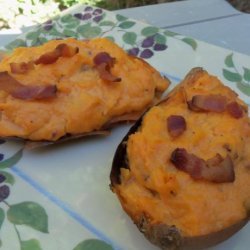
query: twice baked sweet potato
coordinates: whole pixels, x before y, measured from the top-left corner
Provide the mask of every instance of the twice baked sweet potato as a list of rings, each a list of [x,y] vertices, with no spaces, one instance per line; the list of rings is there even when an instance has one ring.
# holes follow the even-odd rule
[[[169,81],[163,77],[150,65],[138,58],[130,56],[121,48],[109,40],[102,38],[81,41],[70,38],[63,40],[52,40],[41,46],[26,48],[17,48],[0,62],[0,109],[1,113],[0,126],[0,137],[17,137],[35,141],[55,141],[70,136],[84,135],[105,129],[118,122],[123,121],[135,120],[148,107],[162,94],[169,85]]]
[[[124,210],[128,213],[141,232],[153,243],[166,250],[189,249],[202,249],[216,244],[230,237],[248,222],[250,211],[250,121],[247,111],[247,107],[232,90],[225,86],[215,77],[210,75],[204,70],[200,68],[194,68],[186,77],[163,101],[148,110],[136,123],[124,138],[118,147],[114,157],[110,177],[112,191],[116,193]]]

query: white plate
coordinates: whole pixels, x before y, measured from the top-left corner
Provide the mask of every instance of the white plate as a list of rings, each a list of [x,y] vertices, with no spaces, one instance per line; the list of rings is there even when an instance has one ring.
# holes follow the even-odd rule
[[[123,211],[116,196],[109,189],[109,176],[112,160],[116,147],[128,130],[129,126],[122,125],[112,130],[112,134],[107,137],[86,138],[33,151],[26,151],[20,143],[7,142],[0,144],[0,151],[5,157],[0,163],[1,171],[7,172],[10,191],[9,197],[0,204],[0,225],[2,220],[1,233],[2,249],[19,249],[22,244],[22,250],[37,250],[41,249],[52,250],[58,249],[62,250],[99,249],[149,250],[158,249],[147,241]],[[69,36],[74,36],[80,39],[99,36],[111,38],[126,50],[139,51],[139,56],[144,57],[147,61],[172,80],[172,88],[192,68],[198,66],[204,67],[210,73],[216,75],[226,84],[236,91],[245,102],[250,103],[250,57],[221,48],[177,34],[162,30],[110,12],[85,6],[77,6],[50,21],[38,26],[31,31],[22,35],[5,48],[10,50],[18,46],[33,46],[54,38],[63,38]],[[213,248],[215,250],[246,250],[250,244],[248,233],[250,228],[248,224],[245,228],[225,242]]]

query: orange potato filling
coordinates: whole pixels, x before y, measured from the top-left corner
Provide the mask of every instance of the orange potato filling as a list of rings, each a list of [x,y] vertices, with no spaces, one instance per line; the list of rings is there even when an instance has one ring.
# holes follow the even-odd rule
[[[1,113],[0,126],[0,137],[16,136],[32,140],[50,140],[54,141],[67,134],[76,134],[89,132],[100,129],[112,119],[133,112],[141,112],[153,102],[157,91],[163,92],[168,87],[168,81],[162,78],[158,72],[140,59],[129,56],[124,50],[112,42],[103,38],[81,41],[71,38],[64,40],[53,40],[41,46],[26,48],[16,48],[11,55],[4,58],[0,63],[0,72],[6,71],[19,82],[24,85],[56,85],[57,91],[55,98],[36,100],[25,100],[17,99],[0,89],[0,109]],[[115,58],[115,64],[110,70],[113,75],[121,78],[121,82],[109,82],[102,79],[97,71],[93,62],[93,58],[100,52],[106,52]],[[36,60],[46,53],[46,63],[35,64],[33,69],[29,69],[24,73],[13,73],[10,66],[13,63],[28,63]],[[75,53],[71,53],[69,57],[60,56],[53,60],[53,52],[56,47],[62,43],[70,46],[69,49],[78,48]],[[51,61],[52,63],[46,64]]]
[[[250,120],[245,110],[242,118],[236,119],[225,111],[221,113],[211,112],[194,112],[187,107],[187,103],[194,95],[219,94],[225,96],[229,102],[236,101],[246,109],[246,105],[236,97],[235,93],[220,83],[218,79],[203,72],[202,74],[190,83],[185,82],[171,94],[169,99],[159,105],[154,107],[145,115],[140,128],[135,134],[130,135],[127,145],[127,153],[130,169],[121,168],[121,184],[116,186],[115,190],[118,194],[124,209],[137,221],[143,213],[148,215],[151,223],[163,223],[170,226],[175,225],[180,231],[183,236],[196,236],[205,235],[225,228],[247,217],[250,207]],[[216,183],[204,180],[194,180],[189,174],[177,169],[170,161],[171,153],[177,148],[184,148],[189,152],[205,160],[209,159],[218,153],[224,158],[228,153],[234,161],[235,182],[221,183]],[[169,133],[167,127],[167,118],[172,115],[179,115],[185,118],[187,128],[179,137],[172,137]]]

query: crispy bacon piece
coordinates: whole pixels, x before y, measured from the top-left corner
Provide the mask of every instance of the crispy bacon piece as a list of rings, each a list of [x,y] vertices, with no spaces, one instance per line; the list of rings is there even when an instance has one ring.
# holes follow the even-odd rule
[[[120,82],[121,80],[121,78],[119,77],[117,77],[111,74],[109,66],[105,63],[103,63],[101,64],[96,66],[96,68],[99,74],[100,78],[102,78],[104,80],[111,82]]]
[[[103,63],[107,64],[110,68],[114,66],[115,62],[115,58],[110,56],[107,52],[101,52],[97,54],[93,59],[93,61],[96,66],[101,64]]]
[[[22,74],[24,74],[30,70],[34,69],[34,62],[30,61],[29,62],[25,63],[27,62],[13,63],[15,62],[11,63],[10,64],[11,73]]]
[[[53,97],[55,97],[57,91],[57,87],[54,85],[49,85],[45,86],[23,86],[11,92],[11,95],[16,98],[19,99],[28,100],[37,99],[35,100],[41,99],[45,99]]]
[[[196,95],[194,96],[193,96],[191,101],[188,102],[188,106],[191,110],[196,111],[209,111],[218,112],[220,113],[226,110],[226,108],[227,100],[225,96],[219,95]]]
[[[218,183],[233,182],[235,179],[234,166],[232,161],[229,155],[224,158],[219,154],[217,154],[212,158],[206,161],[194,155],[187,152],[186,149],[180,148],[176,148],[172,153],[170,161],[174,164],[176,168],[189,174],[193,179],[198,180],[205,180]]]
[[[113,75],[112,74],[110,71],[110,69],[114,66],[115,60],[116,59],[112,57],[106,52],[99,52],[93,59],[93,61],[101,79],[111,82],[120,82],[121,80],[121,78]]]
[[[173,137],[177,137],[183,133],[186,129],[186,122],[184,118],[184,117],[177,115],[172,115],[167,118],[167,127],[169,134]]]
[[[236,102],[235,101],[230,103],[229,103],[226,108],[227,108],[227,110],[231,116],[237,119],[241,118],[242,116],[243,118],[243,110],[241,106]]]
[[[61,54],[62,57],[71,57],[78,53],[79,52],[79,48],[78,47],[74,47],[68,46],[69,45],[62,43],[64,44],[59,44],[56,48],[56,50],[59,50]]]
[[[5,91],[11,95],[15,98],[26,100],[42,99],[47,98],[55,97],[57,90],[56,86],[54,85],[40,86],[27,86],[23,85],[15,79],[7,72],[0,72],[0,90],[1,90]]]
[[[71,47],[66,44],[63,43],[58,45],[57,46],[53,51],[49,52],[46,53],[42,55],[36,60],[35,59],[35,64],[52,64],[58,60],[60,56],[61,57],[71,57],[78,53],[79,49],[78,47]]]
[[[58,60],[61,55],[60,51],[56,49],[52,50],[54,51],[48,52],[42,55],[36,60],[35,59],[35,63],[36,65],[41,64],[52,64]]]

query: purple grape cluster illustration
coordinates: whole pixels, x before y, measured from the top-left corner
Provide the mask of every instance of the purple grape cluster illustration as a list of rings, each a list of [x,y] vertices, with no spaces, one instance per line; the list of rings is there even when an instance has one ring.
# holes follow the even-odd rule
[[[182,42],[189,46],[195,51],[197,47],[197,43],[194,39],[182,36],[176,33],[151,26],[138,27],[137,22],[119,14],[114,15],[110,17],[107,12],[102,9],[89,6],[84,6],[81,11],[74,13],[56,17],[44,23],[33,31],[27,33],[24,40],[18,39],[9,44],[7,48],[10,50],[18,46],[34,46],[42,44],[52,39],[63,39],[69,37],[73,37],[77,39],[91,39],[97,37],[105,37],[115,42],[116,42],[121,38],[123,43],[122,46],[129,54],[140,57],[144,59],[151,59],[156,53],[164,51],[169,48],[168,39],[174,39],[180,42]]]
[[[0,202],[2,202],[6,199],[7,199],[10,193],[10,189],[8,185],[6,185],[6,181],[7,179],[6,174],[3,174],[6,172],[0,171]],[[0,153],[0,162],[2,162],[4,158],[4,154],[2,153]],[[0,139],[0,144],[4,144],[6,141],[4,139]]]
[[[154,53],[158,51],[162,51],[167,49],[167,44],[166,46],[165,42],[163,38],[163,43],[158,42],[157,39],[157,35],[159,38],[160,34],[155,34],[155,35],[144,38],[141,43],[134,47],[128,50],[128,53],[135,56],[138,56],[145,59],[151,58],[154,54]]]
[[[43,25],[43,29],[47,31],[51,30],[53,27],[53,21],[51,20],[46,21]]]
[[[5,155],[2,153],[0,153],[0,213],[0,229],[4,224],[5,219],[12,225],[17,236],[18,241],[20,245],[20,249],[25,250],[34,249],[41,250],[40,242],[36,239],[32,238],[27,240],[22,239],[20,228],[16,225],[25,225],[43,233],[48,233],[48,218],[47,214],[45,210],[42,206],[35,202],[30,201],[26,201],[13,204],[10,204],[9,199],[8,199],[11,193],[11,189],[15,183],[15,178],[9,169],[13,167],[22,157],[23,153],[23,147],[11,156],[5,159]],[[0,144],[3,144],[7,141],[0,139]]]
[[[3,202],[7,197],[8,199],[8,197],[10,193],[10,189],[8,185],[4,184],[3,184],[6,180],[6,178],[4,174],[0,173],[0,202]]]
[[[98,8],[94,8],[90,6],[89,6],[85,7],[85,8],[82,13],[78,13],[74,14],[75,17],[81,20],[91,20],[97,23],[101,21],[103,18],[103,13],[104,13],[102,9]]]

